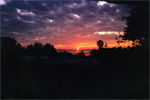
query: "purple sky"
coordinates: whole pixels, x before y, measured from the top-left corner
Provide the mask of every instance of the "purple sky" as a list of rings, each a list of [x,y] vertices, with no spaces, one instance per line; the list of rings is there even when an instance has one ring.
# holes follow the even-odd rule
[[[103,40],[103,41],[108,43],[108,45],[112,46],[116,44],[115,36],[116,37],[117,37],[119,31],[122,35],[123,34],[125,23],[122,19],[123,16],[127,16],[129,15],[128,11],[130,10],[128,6],[129,5],[121,5],[109,3],[102,1],[94,1],[76,0],[72,1],[66,0],[56,0],[58,1],[50,0],[45,1],[47,0],[34,1],[29,0],[15,1],[7,0],[7,2],[3,0],[1,0],[0,5],[1,3],[1,35],[4,36],[8,36],[13,37],[20,43],[25,46],[32,43],[32,44],[36,41],[42,42],[43,44],[46,43],[50,43],[56,47],[57,48],[66,48],[87,47],[95,48],[96,46],[96,41],[99,40]]]

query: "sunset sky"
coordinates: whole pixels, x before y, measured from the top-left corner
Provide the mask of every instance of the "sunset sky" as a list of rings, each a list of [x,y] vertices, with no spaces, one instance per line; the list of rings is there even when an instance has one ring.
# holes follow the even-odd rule
[[[117,45],[115,38],[118,37],[118,33],[123,34],[124,29],[122,28],[126,27],[125,22],[121,20],[123,16],[129,16],[129,9],[128,5],[124,5],[118,4],[108,3],[104,1],[95,1],[75,0],[71,1],[67,0],[50,0],[30,1],[32,0],[13,1],[9,0],[5,1],[1,0],[0,2],[1,10],[1,36],[7,36],[15,38],[16,40],[24,46],[26,46],[35,42],[48,43],[52,44],[57,49],[74,49],[78,48],[83,49],[97,49],[96,43],[98,40],[102,40],[108,44],[108,47],[112,47]]]

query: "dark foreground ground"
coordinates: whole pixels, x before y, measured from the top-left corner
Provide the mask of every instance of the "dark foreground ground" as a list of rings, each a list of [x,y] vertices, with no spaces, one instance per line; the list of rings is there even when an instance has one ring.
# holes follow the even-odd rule
[[[1,86],[2,90],[2,98],[13,99],[71,99],[148,99],[149,95],[149,58],[148,54],[138,52],[131,55],[125,55],[121,56],[113,55],[111,57],[107,56],[96,58],[89,57],[83,58],[71,58],[55,57],[47,59],[43,59],[35,58],[37,59],[28,60],[24,58],[17,59],[13,59],[10,61],[5,60],[4,62],[2,59],[2,82]]]

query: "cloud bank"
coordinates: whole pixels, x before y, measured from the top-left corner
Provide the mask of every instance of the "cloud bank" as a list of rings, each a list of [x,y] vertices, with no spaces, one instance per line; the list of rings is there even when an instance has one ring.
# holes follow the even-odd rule
[[[30,1],[26,0],[22,1],[12,1],[14,0],[6,2],[1,3],[1,35],[4,36],[8,36],[16,38],[18,42],[23,43],[33,43],[36,41],[40,41],[44,43],[49,42],[55,45],[61,44],[70,45],[69,43],[74,43],[73,41],[79,40],[83,40],[80,42],[88,41],[95,42],[100,39],[107,41],[112,40],[116,37],[118,32],[123,32],[123,28],[125,27],[125,22],[121,21],[122,20],[122,16],[128,16],[129,7],[126,5],[121,5],[109,3],[101,1],[95,2],[97,1],[84,1],[86,0],[78,1],[45,1],[47,0],[39,1]]]

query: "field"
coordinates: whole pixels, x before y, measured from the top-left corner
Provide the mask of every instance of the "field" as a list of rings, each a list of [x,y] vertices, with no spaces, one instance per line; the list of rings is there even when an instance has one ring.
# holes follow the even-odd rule
[[[36,58],[28,60],[24,58],[20,59],[17,63],[8,63],[3,64],[2,71],[2,98],[15,98],[22,99],[20,98],[31,99],[88,99],[133,99],[148,98],[149,89],[148,78],[149,80],[148,69],[148,60],[145,58],[149,55],[138,54],[138,55],[123,57],[118,58],[117,56],[113,58],[103,57],[105,58],[96,58],[88,57],[83,59],[75,58],[56,57],[52,58],[44,59]],[[139,56],[141,57],[139,60]]]

